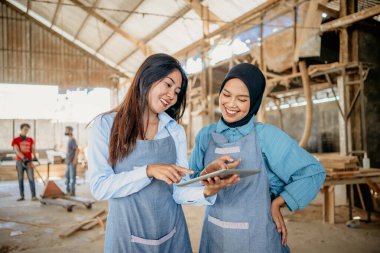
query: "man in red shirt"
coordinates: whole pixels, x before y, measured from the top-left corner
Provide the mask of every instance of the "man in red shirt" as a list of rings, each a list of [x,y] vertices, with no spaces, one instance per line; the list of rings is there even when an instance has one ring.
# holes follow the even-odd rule
[[[33,158],[36,160],[34,141],[33,139],[26,136],[30,128],[30,124],[23,123],[20,127],[21,131],[19,137],[14,138],[12,141],[12,145],[16,154],[16,167],[18,175],[19,186],[20,194],[20,198],[16,201],[24,201],[24,171],[26,171],[28,178],[32,196],[33,201],[37,200],[36,195],[34,177],[34,171],[29,165]]]

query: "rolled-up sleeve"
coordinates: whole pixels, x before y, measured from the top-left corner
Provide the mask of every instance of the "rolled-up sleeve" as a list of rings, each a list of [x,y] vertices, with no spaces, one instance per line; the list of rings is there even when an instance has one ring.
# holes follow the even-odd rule
[[[213,205],[216,199],[216,195],[206,198],[204,196],[204,186],[200,184],[193,184],[189,186],[179,187],[174,184],[173,187],[173,197],[175,201],[179,204],[188,204],[198,206],[207,205]],[[177,129],[173,133],[176,144],[177,154],[177,159],[176,163],[177,165],[185,168],[189,168],[187,157],[187,144],[185,132],[182,126],[177,125]],[[182,178],[181,182],[187,181],[191,178],[187,175]]]
[[[326,175],[325,171],[321,164],[309,153],[298,145],[298,143],[281,130],[271,125],[261,124],[261,129],[258,133],[261,147],[265,157],[266,163],[272,173],[283,182],[283,188],[279,189],[279,193],[284,199],[288,207],[291,211],[305,208],[316,196],[324,182]]]
[[[125,197],[138,191],[150,184],[151,180],[146,173],[146,166],[138,167],[134,167],[134,170],[128,172],[124,172],[116,174],[108,162],[109,156],[109,137],[111,126],[112,128],[113,117],[107,115],[102,116],[98,116],[94,121],[91,127],[89,139],[88,154],[88,159],[90,178],[90,186],[91,192],[96,199],[101,200],[105,200],[115,198]]]

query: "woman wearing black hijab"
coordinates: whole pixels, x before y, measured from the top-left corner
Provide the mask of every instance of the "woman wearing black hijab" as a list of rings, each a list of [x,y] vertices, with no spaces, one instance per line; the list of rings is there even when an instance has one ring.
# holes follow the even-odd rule
[[[221,86],[219,97],[219,105],[222,116],[218,122],[202,128],[196,138],[190,161],[190,166],[195,172],[193,176],[213,172],[202,169],[217,158],[229,156],[230,161],[241,160],[237,169],[259,169],[260,173],[242,178],[236,183],[218,192],[214,206],[207,206],[203,227],[200,248],[199,252],[290,252],[286,244],[286,228],[279,208],[285,204],[292,211],[306,207],[317,194],[324,181],[326,174],[320,163],[306,151],[298,146],[298,143],[281,130],[269,124],[258,123],[254,121],[255,116],[260,107],[265,87],[265,78],[260,70],[252,64],[242,63],[232,68],[225,78]],[[218,183],[221,179],[216,178],[202,183],[211,186]]]

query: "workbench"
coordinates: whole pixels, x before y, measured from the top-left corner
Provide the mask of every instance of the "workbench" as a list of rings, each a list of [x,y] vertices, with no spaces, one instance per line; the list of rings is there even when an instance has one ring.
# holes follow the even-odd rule
[[[327,177],[321,190],[321,192],[323,195],[323,208],[322,213],[323,217],[323,221],[327,223],[334,224],[335,222],[335,185],[348,185],[349,217],[350,220],[352,220],[353,189],[353,186],[357,184],[363,184],[380,183],[380,169],[373,169],[362,169],[358,171],[353,173],[349,173],[345,172],[340,174],[336,173],[332,176],[327,176]],[[368,221],[370,221],[371,212],[371,208],[367,208],[368,216]]]

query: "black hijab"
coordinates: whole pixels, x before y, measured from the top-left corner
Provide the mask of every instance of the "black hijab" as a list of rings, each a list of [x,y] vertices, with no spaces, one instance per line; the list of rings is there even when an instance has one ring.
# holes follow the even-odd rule
[[[252,117],[256,114],[260,107],[266,83],[265,78],[262,72],[254,65],[247,63],[242,63],[233,67],[227,74],[221,86],[219,93],[220,94],[224,87],[227,81],[231,79],[236,78],[240,79],[245,84],[248,89],[250,98],[250,108],[248,113],[245,117],[238,121],[230,123],[224,120],[222,116],[222,121],[229,127],[239,127],[244,125],[248,123]]]

